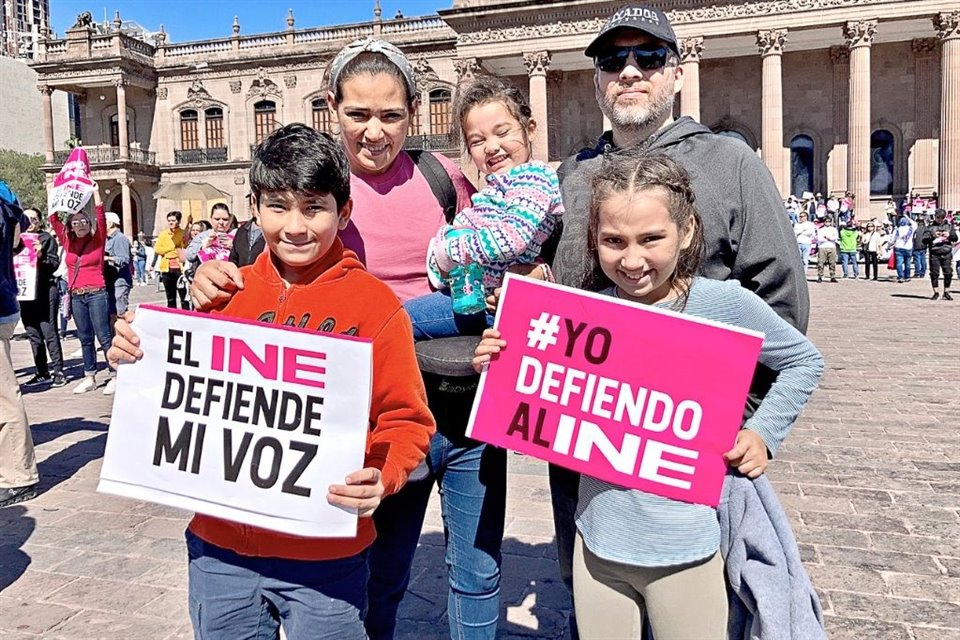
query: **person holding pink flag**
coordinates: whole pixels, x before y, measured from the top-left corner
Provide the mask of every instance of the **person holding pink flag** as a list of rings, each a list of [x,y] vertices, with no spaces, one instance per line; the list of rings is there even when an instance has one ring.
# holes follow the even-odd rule
[[[84,379],[73,389],[74,393],[86,393],[97,388],[97,360],[94,338],[98,341],[105,356],[112,338],[108,295],[104,274],[105,250],[107,234],[106,213],[96,184],[90,177],[88,160],[82,148],[76,148],[54,182],[47,200],[50,207],[49,222],[65,252],[67,286],[71,309],[83,353]],[[95,205],[95,219],[91,218],[83,208],[92,194]],[[103,394],[112,395],[115,384],[115,379],[110,376]]]
[[[185,257],[188,263],[203,263],[209,260],[220,260],[225,261],[229,259],[237,226],[235,218],[226,204],[217,202],[211,209],[210,219],[212,227],[194,236],[185,250]]]
[[[744,424],[731,449],[722,455],[733,472],[755,480],[762,475],[818,383],[824,367],[821,355],[805,336],[779,316],[763,300],[734,281],[718,281],[696,276],[704,250],[703,228],[686,171],[668,156],[625,153],[608,155],[592,181],[587,236],[592,269],[586,289],[625,300],[745,328],[766,335],[758,361],[777,373],[775,382],[754,413]],[[574,598],[580,638],[584,640],[605,639],[639,640],[646,617],[657,640],[727,639],[729,609],[724,560],[721,556],[721,526],[716,510],[706,505],[686,503],[583,475],[579,484],[573,576]],[[508,346],[496,329],[488,329],[476,350],[473,367],[479,372]],[[697,603],[697,615],[690,615],[691,603]]]

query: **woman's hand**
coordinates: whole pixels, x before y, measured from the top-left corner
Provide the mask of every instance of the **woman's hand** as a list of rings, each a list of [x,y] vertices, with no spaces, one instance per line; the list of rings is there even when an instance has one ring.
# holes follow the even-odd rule
[[[195,309],[205,311],[221,307],[229,301],[236,291],[244,288],[243,277],[238,267],[231,262],[219,260],[211,260],[200,265],[195,273],[190,293]]]
[[[478,373],[482,372],[486,364],[490,362],[493,356],[501,352],[506,346],[506,341],[500,338],[501,334],[497,329],[489,328],[483,332],[481,341],[476,348],[474,357],[472,363],[474,370]]]
[[[92,186],[93,188],[93,197],[95,206],[102,206],[102,200],[100,195],[99,184],[94,181]]]
[[[368,467],[352,473],[346,477],[344,485],[330,485],[327,496],[327,500],[329,504],[346,508],[356,509],[358,517],[370,517],[382,501],[385,493],[385,488],[382,482],[382,473],[378,468]]]
[[[134,318],[133,311],[128,311],[118,317],[114,325],[115,334],[111,346],[106,353],[108,363],[111,368],[116,369],[120,363],[133,363],[143,358],[143,353],[139,346],[140,340],[136,333],[129,324]]]
[[[763,474],[768,464],[767,447],[759,434],[748,429],[741,429],[737,436],[734,448],[723,454],[724,458],[731,467],[735,467],[741,473],[752,479],[756,478]]]

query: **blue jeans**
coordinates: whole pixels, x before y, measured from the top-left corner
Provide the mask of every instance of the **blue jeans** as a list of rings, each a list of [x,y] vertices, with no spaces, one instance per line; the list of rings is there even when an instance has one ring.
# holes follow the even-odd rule
[[[810,255],[811,243],[798,243],[802,264],[805,268],[807,267]]]
[[[112,334],[109,316],[108,290],[104,289],[96,292],[81,294],[70,293],[70,298],[73,317],[82,349],[84,374],[94,374],[97,370],[97,358],[94,340],[94,336],[98,342],[106,360],[106,354],[111,344]]]
[[[415,341],[467,335],[480,335],[484,329],[493,326],[493,316],[485,312],[469,315],[454,314],[450,292],[445,290],[418,297],[407,301],[404,306],[412,321]]]
[[[139,258],[134,261],[135,269],[135,281],[138,283],[146,283],[145,266],[146,262],[145,259],[139,259]]]
[[[859,277],[858,255],[856,251],[852,252],[841,251],[840,253],[843,276],[848,278],[848,272],[847,268],[848,264],[852,264],[852,273],[854,278]]]
[[[187,530],[186,535],[188,555],[189,613],[197,640],[278,640],[281,620],[287,639],[366,640],[362,620],[366,607],[366,592],[368,577],[367,552],[342,559],[311,561],[243,556],[204,541]]]
[[[437,432],[433,438],[427,460],[429,470],[426,478],[409,482],[400,492],[384,501],[374,514],[378,535],[370,554],[369,610],[365,623],[370,640],[391,640],[394,635],[397,611],[410,579],[411,566],[422,526],[424,514],[434,481],[439,485],[446,546],[445,559],[448,570],[448,617],[451,640],[493,640],[496,636],[499,613],[501,547],[504,529],[506,490],[506,451],[461,438],[454,441]]]
[[[912,258],[914,267],[914,273],[915,277],[920,278],[924,277],[927,271],[926,250],[917,250],[915,249],[912,254]]]
[[[895,256],[896,268],[898,280],[910,279],[911,270],[910,272],[913,250],[909,249],[895,248]]]

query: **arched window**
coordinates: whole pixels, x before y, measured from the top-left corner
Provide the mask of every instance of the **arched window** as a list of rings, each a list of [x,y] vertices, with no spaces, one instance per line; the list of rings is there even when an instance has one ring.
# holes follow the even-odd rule
[[[212,107],[205,110],[206,147],[219,149],[225,147],[223,123],[224,119],[223,109],[218,107]]]
[[[181,150],[193,150],[199,148],[199,132],[198,128],[199,120],[197,110],[183,110],[180,114]]]
[[[893,134],[886,130],[880,129],[873,132],[871,136],[871,152],[870,191],[871,195],[892,195],[894,180],[894,148],[895,142]]]
[[[814,192],[814,142],[812,138],[806,135],[797,135],[791,141],[790,146],[791,168],[791,193],[799,197],[805,192]]]
[[[312,117],[312,125],[317,131],[332,133],[332,117],[325,99],[319,98],[311,101]]]
[[[267,137],[277,128],[276,115],[276,104],[270,100],[266,100],[255,103],[254,107],[255,123],[255,142],[258,144]]]
[[[120,145],[119,138],[119,133],[118,114],[111,115],[110,124],[110,134],[111,146],[117,147]],[[127,122],[128,140],[133,132],[131,126],[129,116]]]
[[[452,95],[450,91],[446,89],[437,89],[429,93],[430,123],[430,133],[434,135],[448,134],[451,132],[452,116]]]

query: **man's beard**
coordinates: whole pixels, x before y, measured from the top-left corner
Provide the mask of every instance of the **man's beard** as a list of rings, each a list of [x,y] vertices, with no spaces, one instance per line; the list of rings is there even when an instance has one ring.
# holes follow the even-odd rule
[[[675,96],[672,83],[665,82],[658,92],[653,96],[651,101],[644,109],[634,105],[621,106],[610,100],[605,92],[600,97],[601,110],[609,119],[614,128],[624,130],[645,130],[659,123],[665,115],[673,110]]]

